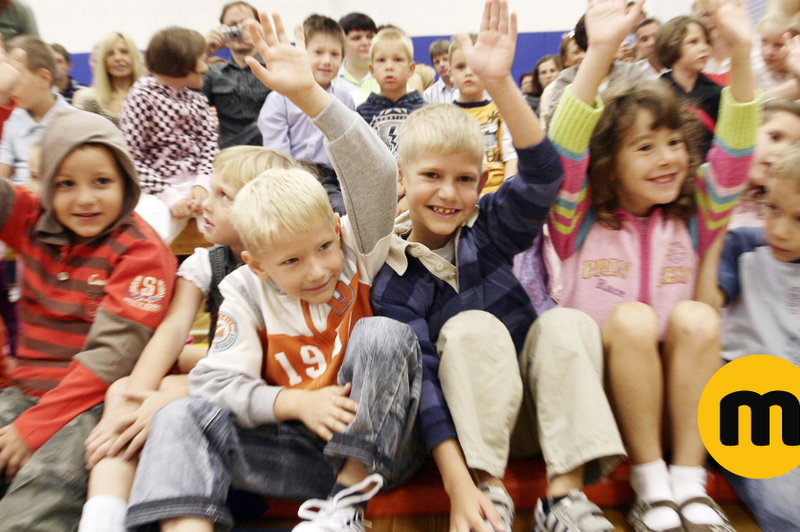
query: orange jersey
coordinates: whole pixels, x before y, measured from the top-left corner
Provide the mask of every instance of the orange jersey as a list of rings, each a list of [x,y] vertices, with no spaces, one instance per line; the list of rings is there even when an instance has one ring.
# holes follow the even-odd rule
[[[282,293],[272,281],[261,281],[249,268],[243,267],[230,274],[220,285],[224,300],[220,309],[216,333],[208,358],[201,364],[219,369],[241,372],[264,380],[268,385],[309,389],[315,389],[335,384],[351,332],[359,319],[373,315],[369,301],[369,292],[372,279],[383,264],[388,249],[389,237],[384,238],[368,256],[356,252],[352,242],[350,226],[346,217],[342,223],[343,243],[342,251],[344,266],[333,298],[325,304],[316,305]]]

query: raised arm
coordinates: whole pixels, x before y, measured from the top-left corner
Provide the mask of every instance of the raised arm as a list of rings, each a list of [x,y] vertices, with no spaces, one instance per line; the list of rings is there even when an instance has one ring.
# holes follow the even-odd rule
[[[627,0],[589,0],[585,20],[588,43],[588,48],[575,77],[572,87],[572,93],[589,106],[593,106],[599,87],[609,71],[621,43],[631,32],[636,23],[640,18],[642,7],[644,0],[638,0],[626,14]]]
[[[266,86],[283,95],[300,108],[326,136],[326,148],[341,184],[349,219],[354,229],[355,237],[361,252],[367,254],[371,252],[379,241],[391,233],[395,211],[396,197],[397,167],[391,153],[360,116],[333,97],[314,81],[305,47],[302,26],[297,27],[295,47],[290,43],[279,14],[273,14],[274,29],[265,13],[260,13],[264,37],[259,33],[253,21],[248,26],[257,49],[267,67],[250,58],[246,59],[254,73]]]
[[[750,163],[755,144],[760,116],[760,105],[755,99],[755,86],[750,64],[750,50],[752,38],[752,28],[746,11],[737,0],[716,0],[712,5],[713,13],[720,36],[731,51],[730,87],[723,90],[713,144],[707,156],[707,163],[699,170],[696,183],[697,225],[697,250],[703,256],[719,235],[724,234],[730,213],[746,185]]]
[[[492,97],[511,134],[515,147],[524,148],[537,144],[543,140],[544,134],[538,119],[523,97],[511,75],[511,66],[514,59],[517,34],[517,21],[514,12],[509,17],[507,1],[503,0],[486,0],[477,42],[473,45],[468,35],[462,32],[457,34],[460,44],[463,48],[470,68],[484,83],[486,89]]]
[[[711,16],[715,22],[719,38],[730,52],[731,58],[731,69],[729,75],[729,83],[731,94],[738,103],[747,103],[754,99],[755,83],[750,61],[753,31],[748,12],[739,0],[713,0],[711,4],[712,10]]]
[[[292,45],[285,30],[281,17],[277,12],[273,14],[274,27],[266,13],[260,12],[259,16],[261,24],[261,32],[255,21],[249,20],[246,24],[252,40],[266,66],[262,65],[253,57],[247,57],[246,61],[251,70],[265,86],[286,96],[307,115],[312,118],[318,115],[328,104],[332,96],[314,81],[305,45],[303,28],[299,24],[296,29],[296,44]]]

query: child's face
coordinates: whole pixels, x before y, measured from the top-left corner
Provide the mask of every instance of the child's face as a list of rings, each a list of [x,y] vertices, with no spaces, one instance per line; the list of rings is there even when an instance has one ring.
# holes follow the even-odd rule
[[[202,202],[203,216],[202,232],[205,238],[215,244],[241,248],[241,242],[239,236],[230,220],[230,212],[238,189],[228,183],[215,172],[210,179],[210,192],[207,198]]]
[[[767,179],[766,190],[765,236],[767,244],[771,247],[774,257],[778,260],[784,262],[791,262],[800,260],[800,188],[792,178],[784,177]]]
[[[440,77],[446,83],[450,83],[450,66],[447,52],[438,55],[434,56],[433,61],[433,65],[437,72]]]
[[[700,73],[705,67],[710,57],[711,51],[710,43],[702,27],[695,23],[690,23],[687,27],[687,32],[681,44],[681,53],[680,57],[673,65],[673,69],[679,69],[696,73]]]
[[[101,146],[85,146],[74,149],[63,159],[53,179],[54,194],[53,199],[53,212],[60,223],[74,233],[80,240],[92,238],[100,234],[120,217],[123,208],[124,180],[116,160],[109,149]]]
[[[407,82],[414,70],[414,63],[409,59],[405,47],[399,42],[385,43],[376,46],[374,56],[370,65],[370,71],[377,81],[380,87],[382,92],[388,93],[401,91],[405,92]]]
[[[551,60],[548,60],[539,65],[538,71],[540,84],[543,89],[558,77],[559,71],[555,61]]]
[[[451,54],[451,76],[455,86],[459,91],[459,96],[458,101],[463,102],[478,102],[484,100],[484,86],[481,80],[475,75],[467,64],[466,57],[462,49],[458,48]]]
[[[571,41],[567,46],[566,54],[565,55],[564,68],[566,68],[580,64],[585,56],[585,52],[578,46],[576,42]]]
[[[648,216],[654,206],[671,203],[677,199],[687,175],[690,157],[682,133],[665,127],[652,130],[653,117],[651,112],[641,109],[637,113],[635,123],[623,134],[620,147],[615,160],[615,173],[616,189],[620,208],[637,216]]]
[[[533,93],[533,75],[526,75],[521,79],[520,88],[523,94],[528,95]]]
[[[16,62],[20,65],[19,69],[19,75],[11,90],[11,96],[17,101],[17,107],[28,110],[32,109],[41,101],[43,96],[49,95],[51,91],[51,79],[44,74],[44,69],[34,72],[27,68],[27,63],[26,54],[22,49],[16,48],[9,53],[9,59]]]
[[[285,293],[313,304],[324,304],[333,297],[343,266],[339,224],[333,224],[328,220],[319,220],[310,230],[296,234],[282,233],[272,245],[266,246],[258,257],[247,251],[243,252],[242,257],[254,273],[262,280],[271,279]]]
[[[132,76],[132,64],[131,51],[129,50],[125,41],[122,37],[119,37],[108,52],[105,58],[105,65],[108,75],[113,78],[114,77],[126,78]]]
[[[306,45],[311,64],[312,71],[315,81],[321,86],[326,89],[330,86],[332,80],[337,74],[342,63],[342,46],[340,41],[334,37],[329,35],[318,33],[312,37]]]
[[[785,43],[785,29],[775,24],[770,23],[763,26],[760,33],[761,41],[761,51],[764,62],[768,70],[775,72],[782,72],[786,71],[786,60],[788,53]]]
[[[184,87],[192,89],[202,89],[203,79],[208,70],[208,58],[206,52],[196,59],[195,68],[184,77]]]
[[[480,175],[480,168],[473,157],[466,154],[452,154],[426,153],[418,156],[415,160],[404,166],[400,164],[400,178],[406,192],[406,198],[412,222],[412,232],[410,239],[424,244],[431,249],[438,249],[444,246],[456,231],[472,214],[486,178]]]
[[[772,166],[777,160],[785,148],[800,140],[800,117],[788,112],[780,112],[772,113],[759,129],[757,141],[749,174],[750,187],[764,187]]]
[[[352,30],[346,35],[345,42],[345,51],[346,57],[353,61],[369,61],[370,57],[370,49],[375,33],[368,30]]]
[[[68,58],[63,55],[59,52],[52,50],[55,61],[56,68],[55,79],[56,83],[63,82],[67,78],[71,65]]]
[[[636,32],[636,43],[635,47],[637,60],[649,59],[654,50],[655,34],[660,26],[659,22],[654,22],[641,26]]]

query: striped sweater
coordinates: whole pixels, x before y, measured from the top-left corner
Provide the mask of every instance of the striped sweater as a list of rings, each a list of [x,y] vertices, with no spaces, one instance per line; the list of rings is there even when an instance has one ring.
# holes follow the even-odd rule
[[[128,373],[165,313],[175,280],[176,259],[152,228],[133,211],[139,197],[139,188],[134,167],[121,134],[111,123],[98,115],[69,108],[59,111],[48,124],[42,139],[42,196],[32,195],[24,186],[13,186],[9,180],[0,180],[0,237],[24,262],[20,305],[22,326],[16,363],[11,376],[15,384],[25,392],[39,397],[38,403],[17,418],[13,425],[30,448],[37,449],[76,416],[103,401],[108,385]],[[79,239],[58,218],[70,214],[62,202],[55,209],[56,186],[54,179],[63,160],[76,147],[87,143],[104,146],[115,156],[123,177],[122,206],[119,217],[107,227],[87,240]]]

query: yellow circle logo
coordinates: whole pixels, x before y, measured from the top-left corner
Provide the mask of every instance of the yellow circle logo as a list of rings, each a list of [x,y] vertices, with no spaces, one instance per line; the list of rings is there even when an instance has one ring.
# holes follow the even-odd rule
[[[698,420],[701,437],[711,456],[721,465],[733,473],[749,478],[772,478],[786,473],[800,466],[800,368],[786,360],[771,355],[752,355],[737,359],[723,366],[707,383],[699,403]]]

